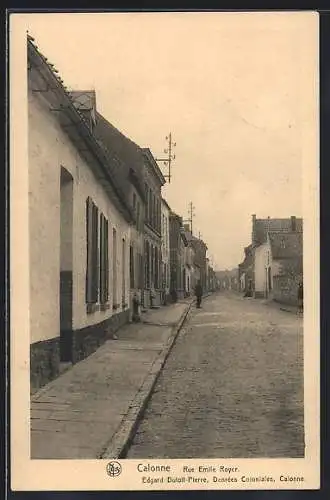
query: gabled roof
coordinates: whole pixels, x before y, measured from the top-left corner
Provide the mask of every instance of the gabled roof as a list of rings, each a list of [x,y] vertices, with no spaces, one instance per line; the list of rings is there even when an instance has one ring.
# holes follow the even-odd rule
[[[188,242],[191,242],[193,240],[193,236],[191,232],[189,231],[183,231],[185,232],[185,236]]]
[[[182,228],[182,230],[180,230],[180,234],[185,246],[188,246],[188,241],[185,234],[185,232]]]
[[[195,243],[204,247],[207,249],[207,245],[206,244],[202,239],[198,238],[197,237],[192,235],[192,241],[196,242]]]
[[[130,178],[135,181],[138,190],[143,199],[145,198],[144,189],[144,164],[142,151],[140,147],[122,133],[103,116],[98,111],[96,114],[96,124],[94,130],[94,134],[97,140],[107,152],[113,160],[116,166],[116,175],[124,191],[128,194],[128,183]]]
[[[182,217],[173,211],[171,209],[170,215],[170,219],[175,219],[180,223],[181,227],[183,223]]]
[[[166,182],[165,178],[154,157],[150,149],[145,147],[146,148],[141,148],[145,156],[149,162],[149,163],[152,167],[156,176],[161,184],[163,186]]]
[[[303,253],[303,237],[302,233],[292,232],[269,232],[269,239],[272,252],[272,256],[274,260],[280,259],[284,259],[301,258]]]
[[[170,211],[172,210],[168,203],[165,199],[165,198],[162,197],[161,200],[162,198],[162,203],[164,203],[164,204],[169,210]]]
[[[265,243],[267,239],[267,232],[290,232],[294,230],[292,224],[295,223],[295,232],[301,233],[303,229],[303,222],[302,218],[289,217],[291,218],[279,218],[255,219],[254,223],[254,227],[252,229],[254,233],[254,243],[259,244]]]
[[[86,161],[107,193],[109,197],[116,207],[129,222],[133,220],[133,216],[129,206],[125,201],[125,197],[122,189],[118,182],[104,150],[97,141],[92,132],[84,114],[77,107],[70,92],[64,87],[63,80],[57,75],[57,71],[51,63],[41,54],[32,37],[28,35],[27,39],[28,59],[28,65],[29,71],[35,71],[43,85],[42,90],[43,94],[50,104],[50,109],[57,113],[57,116],[62,127],[81,155]]]

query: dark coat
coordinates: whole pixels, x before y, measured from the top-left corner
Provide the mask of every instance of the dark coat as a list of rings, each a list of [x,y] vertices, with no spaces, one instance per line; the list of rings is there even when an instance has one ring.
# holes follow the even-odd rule
[[[203,292],[202,287],[200,284],[197,284],[195,288],[195,294],[197,297],[201,297]]]

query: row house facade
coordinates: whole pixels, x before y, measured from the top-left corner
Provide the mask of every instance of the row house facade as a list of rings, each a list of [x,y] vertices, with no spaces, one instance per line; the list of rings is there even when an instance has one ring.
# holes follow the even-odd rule
[[[146,193],[144,187],[145,168],[143,155],[140,147],[124,135],[99,113],[96,113],[96,120],[95,135],[98,141],[107,152],[112,162],[116,167],[116,176],[124,194],[126,203],[130,208],[134,219],[130,225],[129,254],[129,302],[130,320],[132,316],[134,297],[140,303],[142,302],[144,290],[144,241],[145,229],[144,222],[146,202]]]
[[[170,215],[171,211],[170,207],[164,198],[162,198],[161,203],[161,231],[162,235],[161,240],[161,265],[162,287],[162,294],[163,292],[162,303],[167,304],[170,300]]]
[[[252,243],[245,250],[245,259],[239,266],[239,273],[240,289],[247,295],[257,298],[270,298],[287,303],[295,303],[297,299],[298,284],[303,278],[303,220],[294,216],[287,218],[274,218],[258,219],[256,215],[252,215]]]
[[[254,284],[253,286],[254,280],[254,256],[252,243],[244,248],[244,260],[240,263],[238,267],[238,271],[239,291],[243,293],[247,296],[252,296],[253,292]]]
[[[185,294],[186,296],[190,296],[194,294],[194,289],[196,284],[195,281],[194,267],[193,263],[194,257],[194,253],[193,248],[189,245],[189,241],[186,237],[188,243],[185,247],[185,259],[184,257],[185,265],[185,274],[186,278],[185,287]]]
[[[56,377],[69,366],[87,357],[126,322],[131,320],[133,307],[137,299],[143,308],[155,307],[191,294],[197,281],[201,279],[205,290],[206,282],[206,244],[184,231],[181,217],[172,212],[161,191],[166,181],[149,148],[140,147],[124,135],[97,111],[95,90],[68,91],[54,68],[40,52],[30,36],[27,42],[28,62],[28,140],[30,275],[30,345],[31,388],[33,392]]]
[[[35,390],[57,376],[65,365],[79,361],[90,354],[110,335],[129,319],[129,251],[130,231],[134,216],[114,172],[115,167],[93,134],[96,125],[95,114],[90,109],[83,112],[79,110],[80,105],[66,89],[47,61],[29,36],[27,43],[28,71],[28,136],[30,295],[30,350],[31,390]]]
[[[184,224],[185,237],[188,243],[185,249],[185,255],[186,277],[186,295],[190,296],[194,294],[194,290],[196,285],[200,278],[200,272],[199,268],[200,267],[196,268],[195,263],[195,252],[192,244],[193,236],[189,224]]]
[[[302,245],[302,232],[275,232],[269,231],[265,242],[257,247],[255,253],[255,297],[271,298],[281,302],[293,305],[297,303],[297,296],[299,281],[302,280],[303,270]]]
[[[210,292],[212,292],[216,290],[216,275],[214,270],[212,266],[209,263],[208,267],[207,276],[207,290]]]
[[[144,187],[145,197],[144,234],[144,292],[142,296],[142,306],[146,308],[158,306],[162,303],[162,298],[163,294],[162,287],[161,265],[162,261],[161,253],[162,241],[162,201],[161,188],[165,183],[165,179],[149,148],[142,148],[144,163]]]
[[[189,245],[184,230],[182,217],[171,211],[169,219],[170,223],[169,229],[170,245],[170,292],[172,300],[173,301],[184,298],[186,293],[186,265],[185,261],[186,255],[185,249]]]
[[[203,289],[204,293],[207,292],[207,259],[206,255],[207,251],[207,246],[203,240],[192,235],[191,237],[190,244],[193,248],[195,276],[195,282],[200,281]]]

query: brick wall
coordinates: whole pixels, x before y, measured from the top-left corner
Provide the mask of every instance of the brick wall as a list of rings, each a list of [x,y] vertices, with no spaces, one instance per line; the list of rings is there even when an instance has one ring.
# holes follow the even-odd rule
[[[297,299],[298,283],[296,278],[289,276],[285,275],[273,276],[273,297],[275,301],[285,304],[292,305],[297,305]]]

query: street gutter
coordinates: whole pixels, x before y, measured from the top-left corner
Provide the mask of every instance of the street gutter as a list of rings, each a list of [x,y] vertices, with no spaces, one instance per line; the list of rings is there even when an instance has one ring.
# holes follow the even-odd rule
[[[172,327],[172,331],[167,343],[154,362],[143,383],[130,406],[127,413],[118,429],[105,449],[103,450],[98,458],[103,459],[116,459],[125,458],[140,422],[143,417],[145,410],[151,398],[155,386],[162,370],[179,334],[182,327],[195,300],[192,300],[187,307],[181,316],[179,321],[176,325]]]

